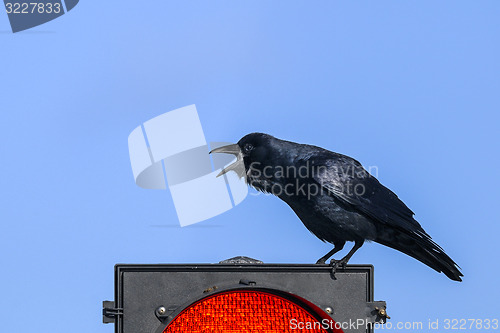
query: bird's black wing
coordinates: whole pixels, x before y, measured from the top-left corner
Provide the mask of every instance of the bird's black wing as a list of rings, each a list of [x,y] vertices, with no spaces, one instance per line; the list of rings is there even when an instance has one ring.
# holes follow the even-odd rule
[[[391,191],[380,183],[363,168],[359,162],[347,156],[325,151],[310,155],[307,159],[310,166],[312,165],[312,177],[320,186],[342,202],[350,206],[357,211],[369,217],[378,229],[375,241],[400,251],[415,258],[439,272],[443,272],[452,280],[461,281],[462,274],[458,266],[444,251],[438,244],[433,241],[420,225],[413,217],[414,213]]]
[[[359,162],[347,156],[327,151],[309,157],[308,162],[312,169],[312,177],[317,182],[332,195],[377,222],[418,234],[421,236],[428,236],[417,221],[413,217],[414,213],[398,198],[396,194],[384,186],[374,177],[367,172]]]

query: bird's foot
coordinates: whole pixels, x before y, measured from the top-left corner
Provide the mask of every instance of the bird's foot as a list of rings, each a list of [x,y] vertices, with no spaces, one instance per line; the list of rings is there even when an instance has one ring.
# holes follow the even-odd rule
[[[336,280],[337,279],[335,275],[336,272],[338,268],[345,269],[345,268],[347,264],[347,260],[345,260],[345,258],[339,260],[331,259],[330,264],[331,268],[332,266],[331,275],[332,279]]]
[[[318,264],[325,264],[326,263],[326,259],[322,258],[321,258],[315,263]]]

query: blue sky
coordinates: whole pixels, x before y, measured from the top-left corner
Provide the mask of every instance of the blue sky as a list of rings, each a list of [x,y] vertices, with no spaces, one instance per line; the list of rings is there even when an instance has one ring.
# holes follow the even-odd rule
[[[68,14],[24,33],[11,34],[6,14],[0,15],[0,89],[1,208],[0,213],[0,314],[3,332],[14,332],[29,324],[44,332],[113,332],[113,326],[101,324],[101,300],[113,299],[113,267],[115,263],[212,263],[241,254],[272,263],[313,263],[331,248],[311,235],[285,203],[274,197],[251,196],[231,211],[191,227],[179,228],[169,191],[142,190],[133,183],[126,138],[136,126],[164,112],[195,103],[208,141],[236,141],[247,133],[258,131],[293,141],[313,144],[354,157],[367,166],[377,166],[379,180],[394,191],[416,214],[417,220],[462,268],[465,276],[462,283],[453,282],[413,259],[377,244],[366,244],[350,261],[375,265],[375,299],[386,300],[393,322],[498,318],[498,265],[499,203],[500,44],[500,1],[217,1],[134,2],[83,1]]]

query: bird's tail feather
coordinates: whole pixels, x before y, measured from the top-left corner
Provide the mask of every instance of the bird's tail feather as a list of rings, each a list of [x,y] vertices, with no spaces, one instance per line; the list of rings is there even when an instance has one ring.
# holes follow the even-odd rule
[[[429,235],[422,230],[414,232],[402,231],[395,229],[390,229],[380,233],[375,241],[379,243],[400,251],[418,260],[437,271],[443,273],[452,280],[458,281],[462,281],[461,277],[464,275],[459,271],[459,266],[446,254],[442,248],[431,239]]]

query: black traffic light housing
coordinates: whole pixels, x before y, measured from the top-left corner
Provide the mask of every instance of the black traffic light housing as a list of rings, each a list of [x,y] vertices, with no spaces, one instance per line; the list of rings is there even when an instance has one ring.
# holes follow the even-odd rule
[[[115,302],[103,301],[103,323],[115,323],[115,333],[161,332],[182,310],[194,302],[215,293],[233,289],[266,290],[293,296],[306,300],[332,318],[344,332],[373,332],[371,324],[385,322],[387,316],[385,312],[386,303],[382,301],[373,302],[373,265],[349,265],[344,269],[338,269],[333,279],[330,265],[302,264],[267,264],[245,257],[238,257],[215,264],[157,264],[153,265],[117,264],[115,268]]]

